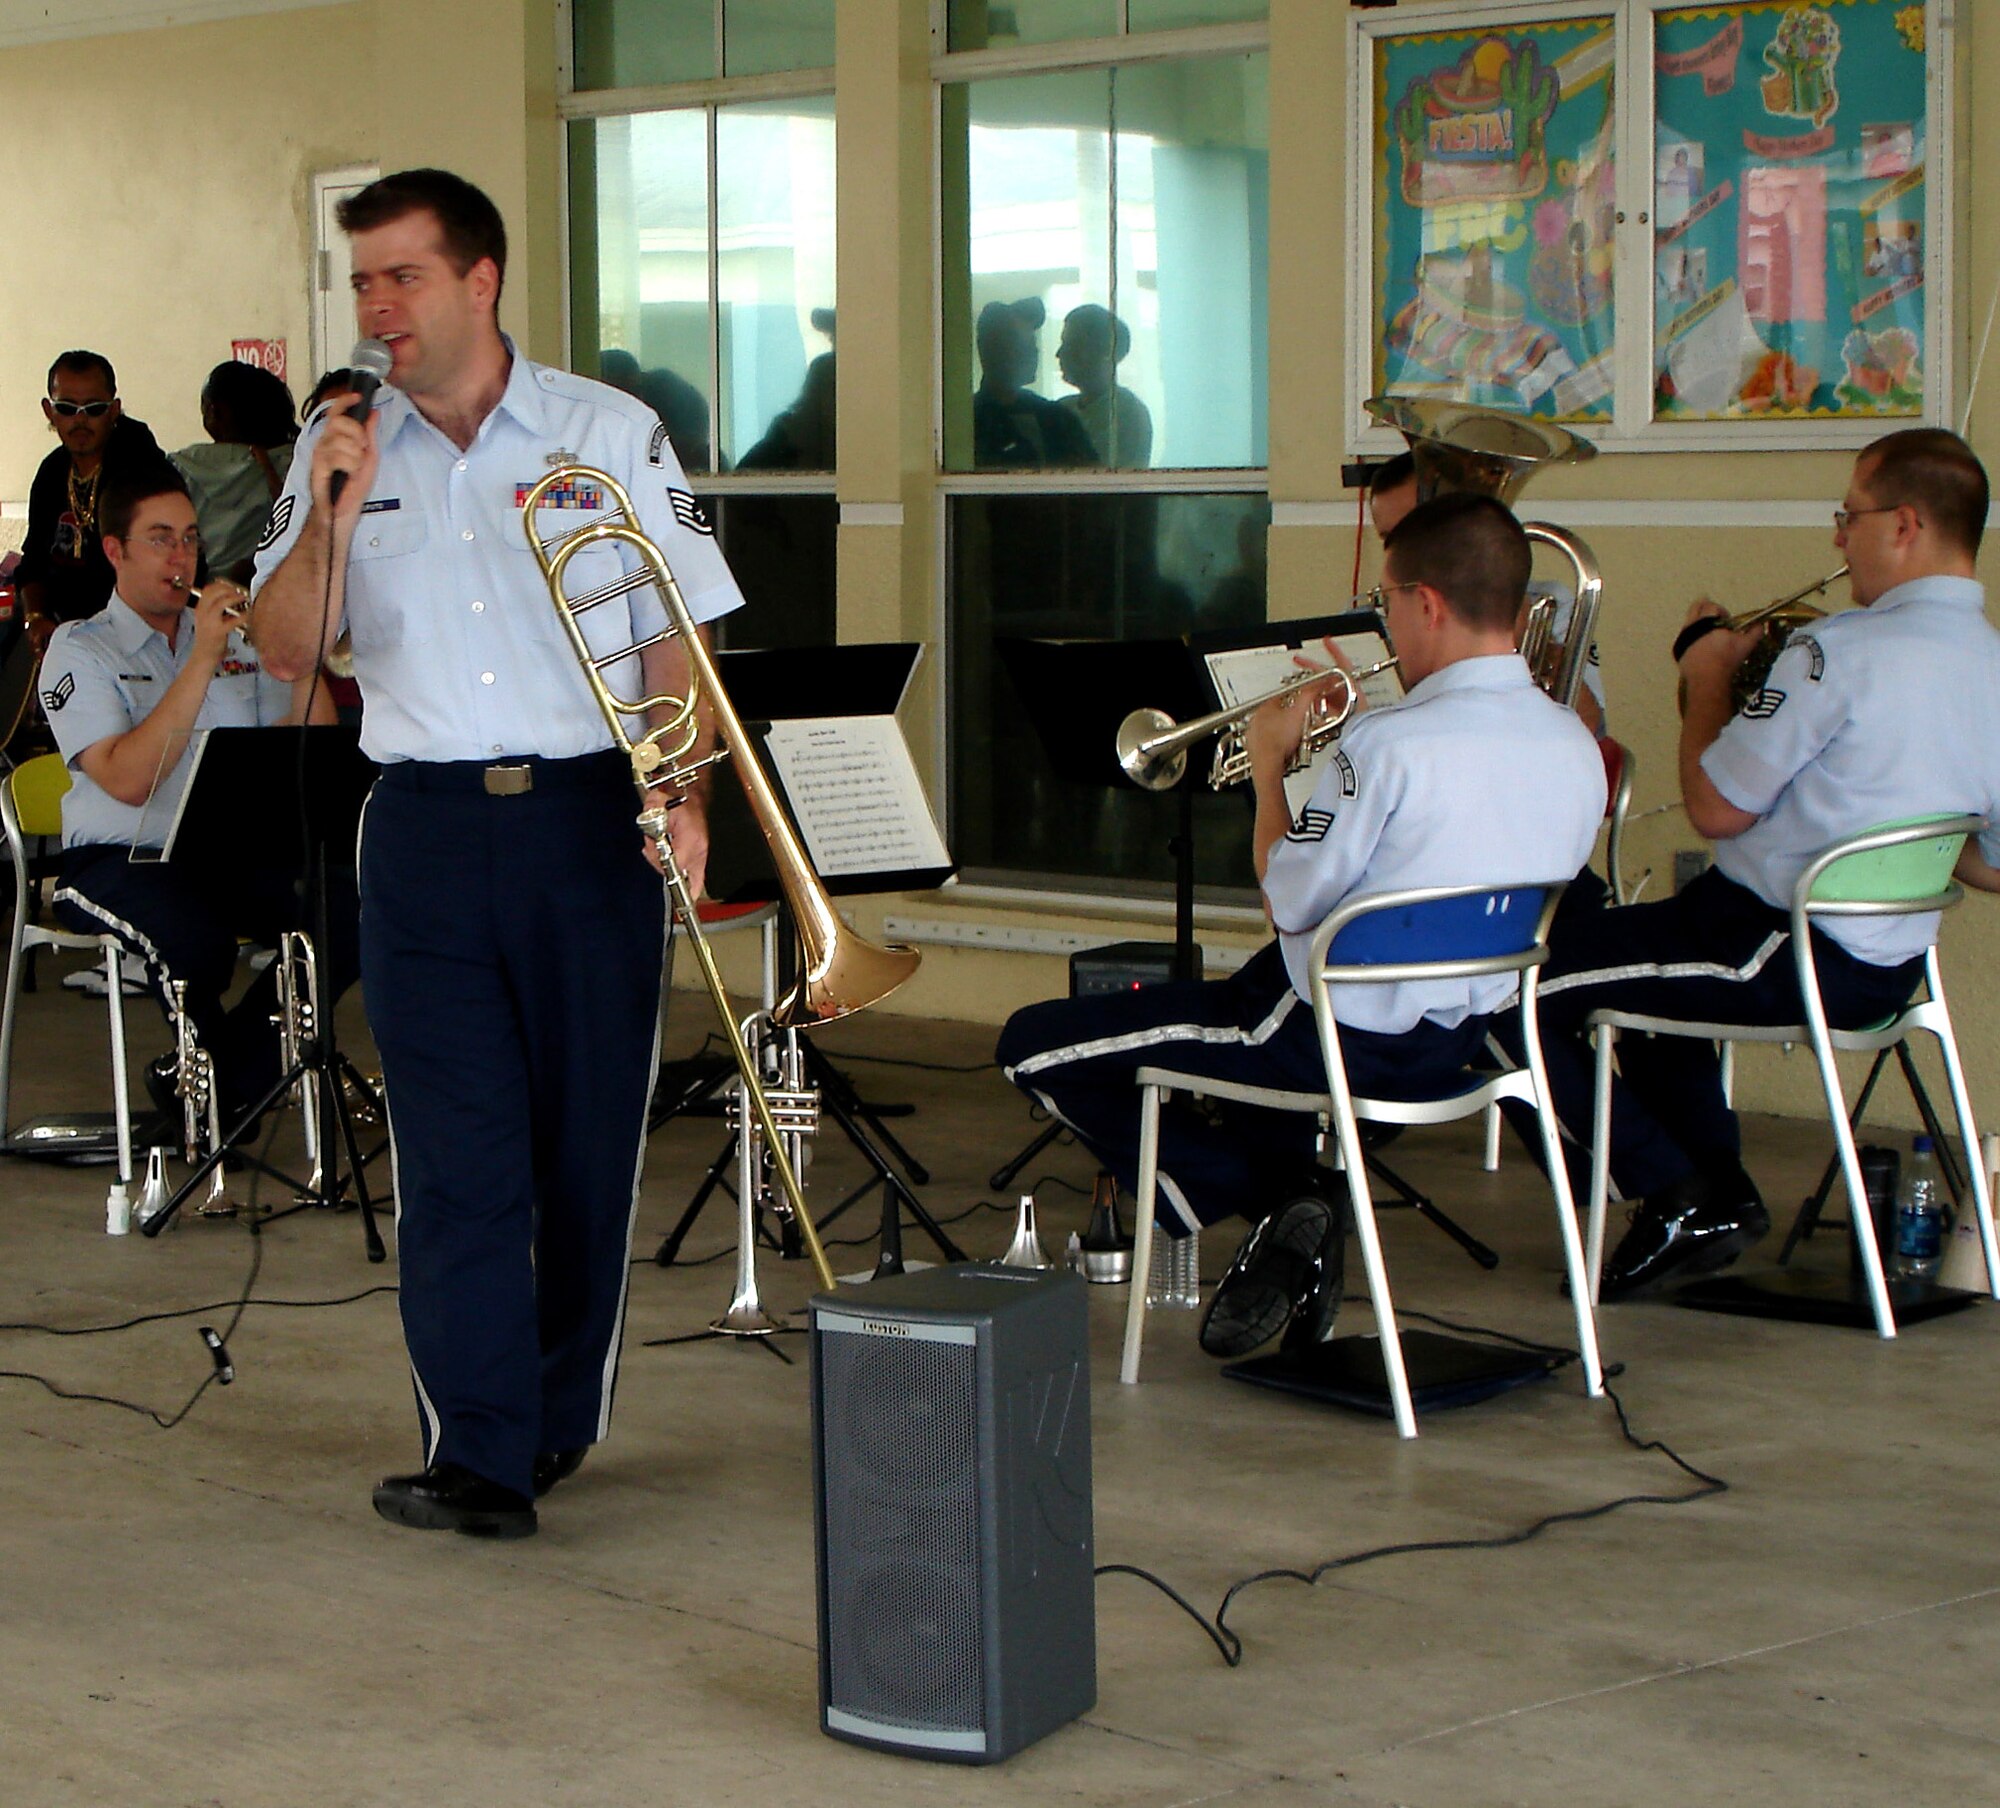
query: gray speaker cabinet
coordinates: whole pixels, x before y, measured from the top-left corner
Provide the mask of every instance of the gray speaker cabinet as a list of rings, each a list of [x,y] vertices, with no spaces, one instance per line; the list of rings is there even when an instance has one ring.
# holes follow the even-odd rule
[[[1065,1271],[1026,1271],[993,1264],[960,1264],[906,1274],[816,1297],[810,1303],[821,1712],[827,1734],[884,1750],[961,1763],[995,1763],[1086,1711],[1095,1703],[1094,1583],[1085,1283]]]

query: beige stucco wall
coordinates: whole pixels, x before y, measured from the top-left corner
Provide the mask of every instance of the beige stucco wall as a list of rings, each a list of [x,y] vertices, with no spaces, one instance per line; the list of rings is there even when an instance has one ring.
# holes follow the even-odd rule
[[[49,441],[34,404],[49,356],[71,343],[100,347],[117,361],[128,403],[171,447],[196,437],[199,379],[239,335],[285,335],[298,373],[307,359],[308,175],[347,162],[444,163],[482,183],[500,202],[515,240],[505,319],[538,357],[561,358],[562,269],[553,0],[356,0],[304,12],[0,51],[0,175],[11,202],[0,318],[0,497],[19,499]],[[841,529],[842,639],[938,638],[930,427],[935,403],[929,53],[926,0],[840,0],[839,17],[840,496],[868,513]],[[1348,258],[1346,96],[1350,11],[1330,0],[1271,0],[1271,491],[1278,505],[1336,504],[1347,406],[1342,305]],[[1836,564],[1825,528],[1681,530],[1591,524],[1607,587],[1600,643],[1615,730],[1638,754],[1638,810],[1672,804],[1674,729],[1667,645],[1691,594],[1704,588],[1736,607],[1771,598]],[[1526,508],[1560,517],[1564,502],[1837,501],[1848,465],[1844,454],[1620,455],[1538,482]],[[1997,126],[1968,100],[2000,88],[2000,30],[1960,7],[1958,292],[1953,325],[1962,389],[2000,263],[2000,200],[1973,179]],[[1944,949],[1978,1104],[2000,1119],[2000,908],[1977,899],[1948,923]],[[935,948],[897,1007],[988,1022],[1067,983],[1061,959]],[[1350,529],[1285,522],[1272,530],[1272,613],[1310,614],[1345,596],[1355,546]],[[857,904],[851,914],[872,929],[885,911],[1028,921],[1165,937],[1163,921],[956,902],[949,893]],[[1759,1054],[1746,1063],[1740,1096],[1752,1106],[1816,1109],[1808,1063]],[[1663,890],[1673,850],[1696,840],[1671,808],[1635,826],[1630,864]],[[2000,458],[2000,376],[1988,375],[1970,432],[1989,464]],[[936,657],[909,726],[934,748]],[[727,949],[728,970],[747,982],[749,949]]]
[[[50,359],[69,346],[96,348],[114,361],[126,405],[170,449],[200,439],[199,385],[237,337],[286,338],[296,392],[309,355],[310,173],[370,158],[375,152],[373,106],[357,104],[354,74],[372,30],[372,7],[349,5],[159,31],[64,41],[0,51],[0,192],[7,194],[6,249],[0,294],[0,497],[23,501],[35,466],[54,443],[37,405]]]

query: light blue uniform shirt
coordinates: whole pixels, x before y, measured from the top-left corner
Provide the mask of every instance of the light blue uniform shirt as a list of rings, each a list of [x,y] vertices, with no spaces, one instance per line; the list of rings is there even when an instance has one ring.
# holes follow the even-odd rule
[[[40,677],[42,701],[59,748],[72,774],[72,787],[62,802],[63,846],[116,845],[159,846],[192,773],[183,744],[169,749],[173,763],[144,808],[119,802],[88,777],[79,763],[82,754],[101,740],[130,731],[148,717],[194,653],[193,616],[182,624],[175,646],[114,594],[103,611],[87,619],[63,624],[52,634]],[[241,634],[233,630],[197,714],[195,729],[281,724],[292,705],[292,686],[263,671],[258,656]]]
[[[576,757],[613,744],[525,537],[521,499],[556,464],[584,463],[610,473],[630,492],[643,531],[660,548],[694,619],[705,622],[740,605],[742,599],[656,416],[644,404],[606,385],[534,364],[515,353],[503,396],[463,453],[395,388],[380,390],[375,413],[382,462],[353,537],[347,570],[345,619],[364,702],[362,747],[377,762],[491,760],[512,756]],[[308,425],[256,559],[260,586],[295,545],[310,509],[310,471],[323,417]],[[651,585],[582,614],[586,639],[600,657],[661,630],[666,614]],[[537,531],[544,541],[606,516],[616,505],[599,485],[584,483],[537,513]],[[564,591],[576,598],[639,564],[627,548],[596,547],[570,561]],[[637,658],[607,668],[606,681],[623,698],[642,693]]]
[[[1594,739],[1574,712],[1556,704],[1534,684],[1519,654],[1459,660],[1424,679],[1396,704],[1371,708],[1349,724],[1291,832],[1274,847],[1263,886],[1294,988],[1303,999],[1312,996],[1306,958],[1315,929],[1336,906],[1352,895],[1421,887],[1467,885],[1511,886],[1568,879],[1587,861],[1606,803],[1605,769]],[[1518,988],[1514,975],[1413,984],[1341,986],[1333,999],[1338,1021],[1361,1029],[1400,1034],[1426,1017],[1446,1027],[1507,1006]]]
[[[1760,818],[1748,831],[1715,844],[1715,866],[1768,903],[1789,910],[1793,885],[1810,859],[1834,841],[1891,823],[1941,813],[1982,815],[1990,826],[1978,839],[1984,859],[2000,864],[2000,733],[1993,714],[2000,695],[2000,634],[1984,618],[1984,588],[1974,579],[1931,577],[1896,586],[1868,607],[1836,614],[1793,636],[1772,666],[1763,690],[1732,720],[1702,756],[1702,767],[1727,802]],[[1889,967],[1921,954],[1935,939],[1938,919],[1934,915],[1821,919],[1822,930],[1861,960]]]

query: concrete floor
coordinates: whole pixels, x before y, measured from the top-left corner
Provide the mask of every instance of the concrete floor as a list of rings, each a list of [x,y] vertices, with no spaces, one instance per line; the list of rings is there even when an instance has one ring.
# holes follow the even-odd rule
[[[230,1343],[238,1374],[172,1431],[14,1379],[0,1382],[0,1801],[10,1804],[282,1805],[920,1802],[1347,1804],[1941,1803],[1987,1799],[2000,1758],[2000,1558],[1986,1544],[2000,1472],[1990,1406],[2000,1320],[1977,1308],[1898,1341],[1629,1305],[1605,1313],[1604,1340],[1638,1427],[1730,1480],[1729,1494],[1686,1507],[1636,1506],[1512,1549],[1397,1557],[1325,1581],[1254,1589],[1233,1614],[1248,1654],[1234,1671],[1165,1599],[1127,1577],[1098,1585],[1099,1703],[1087,1717],[992,1771],[954,1771],[850,1748],[818,1733],[805,1370],[741,1345],[644,1346],[703,1325],[728,1294],[729,1241],[715,1220],[689,1242],[708,1267],[637,1269],[614,1436],[545,1508],[539,1537],[506,1546],[391,1528],[369,1508],[371,1482],[413,1460],[414,1424],[393,1296],[308,1311],[256,1303]],[[1585,1402],[1574,1377],[1431,1421],[1409,1446],[1378,1422],[1223,1384],[1179,1315],[1154,1325],[1141,1387],[1114,1380],[1122,1288],[1092,1293],[1097,1558],[1152,1567],[1210,1611],[1235,1576],[1395,1541],[1493,1535],[1625,1493],[1682,1493],[1686,1479],[1620,1441],[1609,1404]],[[103,1171],[0,1164],[1,1318],[75,1327],[176,1306],[209,1308],[168,1324],[81,1339],[6,1332],[0,1365],[173,1411],[209,1369],[195,1326],[222,1322],[253,1254],[241,1224],[193,1221],[155,1241],[103,1236]],[[1556,1341],[1569,1330],[1545,1196],[1518,1153],[1487,1177],[1470,1134],[1431,1132],[1406,1165],[1504,1255],[1489,1276],[1404,1213],[1388,1220],[1390,1260],[1403,1302]],[[919,1103],[906,1135],[937,1172],[922,1196],[981,1255],[1004,1247],[1011,1217],[977,1210],[985,1174],[1026,1137],[1026,1114],[997,1077],[856,1064],[873,1090]],[[265,1231],[257,1301],[328,1302],[395,1279],[364,1262],[355,1217],[310,1213]],[[101,1008],[49,987],[28,1002],[16,1113],[95,1101]],[[989,1054],[987,1033],[875,1013],[827,1032],[825,1048],[970,1066]],[[636,1247],[649,1256],[719,1134],[702,1123],[654,1139]],[[1808,1184],[1822,1146],[1808,1125],[1753,1123],[1752,1165],[1780,1210]],[[1076,1192],[1042,1187],[1044,1237],[1055,1245],[1084,1215]],[[830,1140],[814,1172],[813,1197],[831,1201],[853,1164]],[[805,1276],[765,1264],[766,1299],[795,1306]],[[699,1039],[706,1008],[682,1001],[671,1043]],[[1048,1173],[1087,1184],[1084,1156],[1052,1151]],[[133,1019],[144,1043],[163,1042],[149,1005]],[[1209,1235],[1211,1279],[1235,1239]]]

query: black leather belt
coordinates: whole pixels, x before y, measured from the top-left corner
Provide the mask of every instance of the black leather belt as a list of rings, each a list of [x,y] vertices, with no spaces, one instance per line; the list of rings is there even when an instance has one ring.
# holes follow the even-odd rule
[[[537,792],[595,790],[614,783],[629,782],[629,762],[616,748],[574,758],[552,759],[536,756],[516,756],[488,762],[472,761],[439,762],[399,761],[384,765],[378,782],[388,789],[437,794],[482,794],[495,797],[515,797]]]

